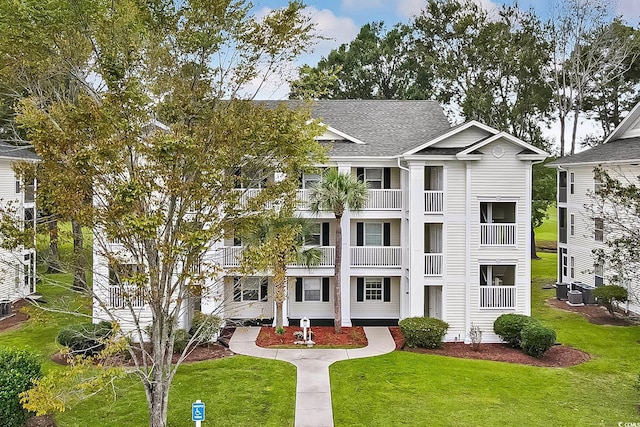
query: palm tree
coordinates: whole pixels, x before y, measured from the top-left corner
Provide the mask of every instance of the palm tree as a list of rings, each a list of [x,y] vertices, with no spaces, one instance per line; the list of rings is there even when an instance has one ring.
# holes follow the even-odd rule
[[[341,333],[342,316],[341,311],[341,275],[342,253],[342,226],[341,221],[346,208],[356,212],[364,207],[368,198],[367,184],[358,180],[351,174],[339,173],[337,169],[330,169],[319,183],[311,189],[310,198],[310,210],[316,214],[321,211],[332,211],[337,221],[336,234],[334,293],[334,325],[336,333]]]
[[[250,271],[263,270],[269,270],[273,273],[274,297],[276,308],[276,328],[283,327],[283,305],[287,280],[287,265],[296,264],[310,267],[320,263],[321,251],[316,247],[305,247],[305,241],[310,236],[312,231],[310,222],[306,219],[291,216],[281,211],[278,216],[264,219],[251,227],[244,240],[247,246],[243,252],[242,258],[244,267]]]

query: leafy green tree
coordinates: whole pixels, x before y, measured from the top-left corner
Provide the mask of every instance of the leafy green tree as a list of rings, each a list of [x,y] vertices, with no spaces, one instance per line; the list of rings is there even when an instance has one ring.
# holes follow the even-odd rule
[[[177,363],[171,363],[180,312],[195,294],[205,294],[204,280],[214,280],[219,270],[201,260],[238,220],[256,220],[270,213],[265,207],[293,196],[298,185],[298,173],[319,160],[323,150],[314,139],[321,131],[304,107],[292,110],[283,105],[273,108],[250,101],[249,88],[284,68],[313,41],[312,28],[298,1],[258,18],[251,15],[249,2],[220,0],[175,2],[123,0],[114,1],[30,2],[4,2],[2,12],[16,19],[1,19],[0,29],[17,48],[2,47],[22,59],[10,71],[44,83],[47,69],[67,78],[65,89],[74,96],[55,96],[55,91],[41,91],[19,102],[17,120],[43,161],[51,163],[49,195],[61,211],[74,211],[74,219],[94,230],[94,255],[115,266],[125,264],[137,267],[118,272],[123,308],[116,313],[99,289],[88,289],[100,310],[116,322],[123,312],[132,319],[134,340],[143,341],[149,332],[152,350],[128,348],[136,367],[134,371],[145,389],[151,427],[166,427],[168,394],[175,371],[199,337],[191,337]],[[253,198],[238,190],[234,169],[257,169],[266,177],[281,175]],[[94,286],[108,280],[95,275]],[[86,203],[86,189],[90,189],[92,203]],[[139,310],[138,301],[143,301],[146,310]]]
[[[317,247],[307,247],[306,242],[311,234],[311,223],[305,218],[292,217],[291,213],[283,210],[276,217],[263,219],[249,228],[249,232],[243,240],[247,245],[243,252],[243,261],[248,272],[263,271],[272,271],[274,290],[274,298],[276,309],[276,328],[283,327],[283,303],[286,298],[287,272],[287,266],[293,264],[299,264],[309,267],[319,264],[322,253]]]
[[[397,25],[387,32],[382,22],[372,22],[364,25],[354,40],[331,51],[327,57],[321,59],[316,67],[306,65],[301,68],[299,79],[291,83],[290,99],[318,98],[323,99],[424,99],[430,95],[431,81],[428,69],[423,68],[410,53],[409,32],[407,26]]]
[[[310,190],[310,208],[313,213],[317,213],[321,211],[332,211],[336,219],[334,297],[334,326],[336,333],[342,333],[341,288],[342,244],[342,220],[345,210],[358,211],[365,207],[368,196],[368,191],[366,183],[360,181],[355,177],[349,174],[341,173],[336,169],[329,169],[320,182]]]

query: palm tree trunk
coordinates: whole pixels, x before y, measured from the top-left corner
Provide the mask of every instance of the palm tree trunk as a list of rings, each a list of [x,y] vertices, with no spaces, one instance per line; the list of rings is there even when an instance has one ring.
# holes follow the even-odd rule
[[[341,303],[341,276],[342,254],[342,223],[341,225],[342,216],[336,215],[337,224],[336,231],[335,265],[334,269],[335,273],[334,284],[334,328],[336,333],[338,334],[342,333],[341,324],[342,324]]]

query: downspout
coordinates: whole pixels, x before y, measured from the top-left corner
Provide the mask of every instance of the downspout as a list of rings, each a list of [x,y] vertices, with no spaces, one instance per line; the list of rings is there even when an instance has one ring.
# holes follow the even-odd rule
[[[466,161],[465,166],[465,232],[466,236],[465,243],[465,256],[466,260],[465,265],[466,288],[465,297],[465,329],[463,335],[463,341],[467,344],[467,334],[470,329],[471,325],[470,317],[471,305],[470,299],[471,295],[471,271],[470,267],[471,261],[471,219],[470,215],[471,201],[471,192],[470,188],[471,182],[470,165],[469,161]]]

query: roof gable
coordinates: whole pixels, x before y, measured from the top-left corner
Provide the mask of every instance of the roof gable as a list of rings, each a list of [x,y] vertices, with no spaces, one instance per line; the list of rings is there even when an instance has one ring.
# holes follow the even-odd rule
[[[364,142],[358,139],[336,129],[323,123],[319,124],[325,127],[325,131],[323,134],[316,138],[316,140],[325,142],[330,141],[347,141],[358,144],[364,144]]]
[[[454,127],[434,138],[419,145],[404,153],[406,155],[412,155],[429,148],[460,148],[467,147],[475,142],[488,136],[498,134],[497,130],[474,120],[473,120]]]
[[[523,149],[517,156],[523,160],[544,160],[548,155],[545,151],[523,141],[505,132],[500,132],[492,136],[484,139],[468,147],[455,156],[459,159],[477,159],[479,155],[478,150],[498,140],[504,140],[508,142]]]
[[[619,139],[640,137],[640,101],[614,130],[603,142],[603,144]]]

